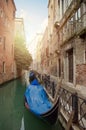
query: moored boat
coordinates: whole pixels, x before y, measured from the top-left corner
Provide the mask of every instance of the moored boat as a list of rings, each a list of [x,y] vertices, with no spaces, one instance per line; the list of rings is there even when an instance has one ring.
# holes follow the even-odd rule
[[[59,100],[59,98],[55,104],[52,103],[47,94],[43,86],[39,84],[38,79],[37,81],[36,77],[33,76],[33,78],[30,76],[31,79],[30,80],[30,85],[28,85],[24,95],[25,97],[25,104],[26,108],[36,115],[38,117],[43,119],[49,123],[51,124],[55,124],[57,120],[58,114]],[[34,80],[31,80],[32,78]]]

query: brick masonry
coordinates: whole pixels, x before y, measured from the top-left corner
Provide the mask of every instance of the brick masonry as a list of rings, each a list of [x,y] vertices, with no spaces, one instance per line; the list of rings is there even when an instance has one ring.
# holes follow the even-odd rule
[[[76,66],[76,82],[77,84],[86,86],[86,64],[80,64]]]
[[[5,1],[0,0],[0,84],[1,84],[5,82],[14,78],[14,61],[15,63],[14,58],[14,26],[15,12],[16,10],[15,5],[13,1],[14,0]]]

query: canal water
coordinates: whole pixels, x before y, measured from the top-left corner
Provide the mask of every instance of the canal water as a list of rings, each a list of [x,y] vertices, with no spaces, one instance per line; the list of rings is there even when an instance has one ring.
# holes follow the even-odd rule
[[[35,116],[24,107],[24,94],[26,87],[25,83],[24,82],[23,83],[21,79],[17,79],[17,80],[10,81],[9,83],[4,84],[0,86],[0,130],[63,130],[59,122],[58,122],[53,126],[50,125],[46,123],[42,120],[38,118]]]

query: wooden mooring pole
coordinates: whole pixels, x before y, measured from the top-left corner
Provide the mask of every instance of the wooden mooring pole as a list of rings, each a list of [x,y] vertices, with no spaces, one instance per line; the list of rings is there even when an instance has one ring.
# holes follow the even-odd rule
[[[70,115],[69,119],[66,126],[66,130],[70,130],[70,129],[72,125],[72,123],[78,124],[78,98],[77,93],[73,93],[75,94],[72,94],[72,111]]]
[[[74,110],[73,110],[70,115],[69,119],[66,126],[66,130],[70,130],[72,123],[72,122],[74,115]]]

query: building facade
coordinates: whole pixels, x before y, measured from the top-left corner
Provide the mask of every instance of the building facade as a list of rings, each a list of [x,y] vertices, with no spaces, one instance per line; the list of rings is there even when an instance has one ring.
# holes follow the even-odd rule
[[[54,7],[58,4],[54,2],[56,1],[51,0],[50,2],[49,0],[48,7],[48,34],[49,48],[49,61],[50,71],[51,75],[58,76],[57,63],[58,59],[57,54],[58,56],[58,51],[59,45],[58,47],[59,43],[58,45],[57,32],[57,27],[56,29],[54,25],[55,21],[55,17],[56,17],[57,17],[57,13],[56,16],[55,15],[55,8],[58,8],[56,7]]]
[[[41,55],[42,51],[41,53],[42,47],[42,40],[43,34],[42,33],[38,33],[37,36],[36,50],[36,51],[35,55],[36,53],[35,58],[35,62],[36,64],[34,68],[35,69],[36,69],[40,74],[42,70],[41,67],[42,67],[41,64]]]
[[[41,63],[42,73],[45,74],[49,74],[49,70],[50,72],[49,67],[49,47],[48,42],[49,44],[48,39],[48,27],[46,27],[44,34],[41,41]]]
[[[15,18],[15,35],[20,35],[25,41],[25,35],[24,26],[24,22],[23,18]]]
[[[57,78],[56,80],[57,85],[54,87],[52,84],[51,89],[53,88],[55,89],[51,92],[55,92],[56,95],[58,95],[58,85],[59,79],[63,78],[61,87],[59,91],[61,92],[60,95],[60,103],[59,118],[64,128],[68,128],[68,125],[72,124],[71,125],[74,130],[79,129],[86,129],[86,117],[85,119],[86,111],[86,62],[86,0],[49,0],[48,3],[48,27],[49,55],[49,59],[50,79],[52,82],[52,75]],[[74,114],[73,119],[72,118],[72,113],[73,111],[78,114]],[[74,97],[77,97],[76,101],[74,102]],[[76,126],[77,123],[78,128],[72,126],[74,125]],[[74,117],[76,121],[74,123]],[[74,103],[75,105],[75,110],[74,107]],[[70,121],[71,119],[71,123],[69,123]]]
[[[74,86],[79,85],[81,85],[86,86],[86,80],[85,82],[86,72],[86,1],[84,0],[77,0],[79,1],[71,0],[49,0],[48,7],[49,12],[48,19],[48,37],[50,44],[49,45],[50,58],[49,63],[50,61],[50,66],[51,74],[58,76],[56,77],[61,77],[61,73],[63,73],[64,77],[64,81],[67,83],[68,82],[74,85]],[[55,69],[55,67],[57,71],[54,70]],[[53,70],[52,69],[53,68],[54,68]],[[58,73],[55,73],[56,72]]]
[[[14,24],[15,14],[16,8],[13,0],[0,0],[0,84],[5,82],[14,78],[15,65],[14,56]]]

